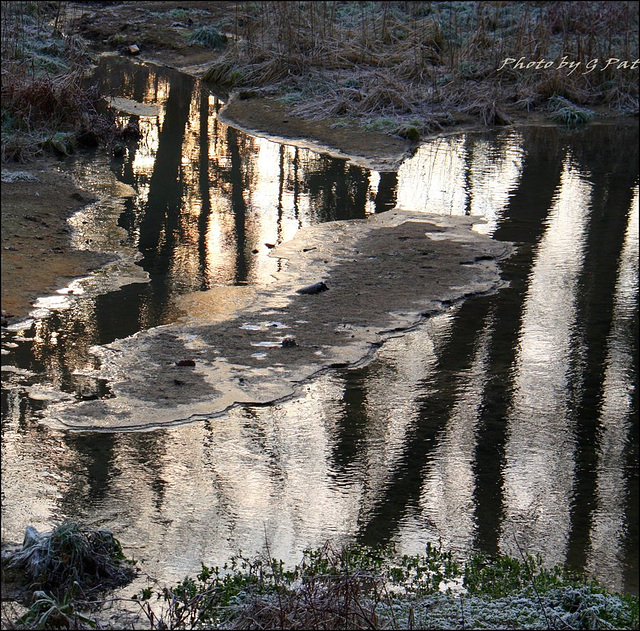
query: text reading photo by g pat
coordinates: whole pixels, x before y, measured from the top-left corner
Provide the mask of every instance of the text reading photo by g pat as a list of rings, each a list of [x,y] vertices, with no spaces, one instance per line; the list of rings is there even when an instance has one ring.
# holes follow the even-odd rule
[[[521,70],[533,70],[566,69],[569,75],[578,70],[581,74],[588,74],[595,71],[604,71],[608,69],[623,70],[637,70],[640,66],[640,59],[630,60],[626,60],[613,57],[606,59],[593,58],[585,62],[569,60],[568,56],[564,56],[558,60],[548,60],[544,58],[537,60],[529,60],[524,57],[517,58],[511,57],[505,58],[498,69],[499,72],[504,69]]]

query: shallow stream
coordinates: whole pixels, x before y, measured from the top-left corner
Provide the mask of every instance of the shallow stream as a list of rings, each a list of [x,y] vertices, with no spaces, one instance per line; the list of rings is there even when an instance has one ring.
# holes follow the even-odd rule
[[[272,555],[296,563],[304,548],[335,542],[392,543],[409,554],[439,543],[463,557],[475,552],[541,553],[549,564],[566,562],[593,575],[613,589],[638,593],[638,126],[595,125],[573,133],[551,126],[449,135],[426,141],[393,173],[378,172],[307,149],[243,133],[218,120],[223,102],[191,77],[166,69],[107,58],[97,71],[102,89],[114,97],[125,123],[136,122],[142,137],[127,140],[122,155],[110,160],[85,154],[70,161],[77,180],[100,198],[71,219],[76,247],[118,253],[117,262],[37,303],[31,319],[3,331],[2,456],[2,541],[21,541],[26,525],[45,530],[64,518],[113,529],[129,554],[144,560],[147,571],[161,580],[174,581],[200,570],[200,564],[221,565],[235,552],[258,553],[267,541]],[[391,208],[435,214],[441,219],[477,217],[476,233],[516,247],[513,256],[496,259],[505,287],[460,301],[443,302],[422,324],[388,338],[368,364],[325,371],[299,385],[295,395],[269,405],[246,405],[177,425],[150,422],[145,431],[118,431],[106,421],[98,431],[75,431],[47,421],[49,407],[77,408],[104,401],[117,403],[108,380],[100,376],[100,347],[157,331],[158,326],[184,327],[185,348],[196,350],[198,340],[189,333],[193,320],[224,321],[256,303],[255,291],[286,269],[286,261],[272,254],[307,227],[392,212]],[[268,341],[256,342],[255,361],[272,351]],[[281,326],[276,315],[265,326]]]

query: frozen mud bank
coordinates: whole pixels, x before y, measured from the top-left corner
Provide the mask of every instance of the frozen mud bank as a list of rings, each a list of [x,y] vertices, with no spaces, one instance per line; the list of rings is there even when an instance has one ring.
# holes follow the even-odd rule
[[[101,358],[101,368],[95,377],[108,380],[111,397],[86,401],[63,401],[48,408],[46,420],[76,429],[109,430],[143,429],[209,417],[239,403],[266,404],[293,394],[297,385],[329,367],[357,365],[367,360],[385,339],[417,324],[423,317],[445,309],[454,301],[499,289],[501,285],[497,261],[510,255],[512,247],[472,231],[472,219],[436,216],[397,210],[365,219],[321,224],[301,229],[293,240],[274,249],[271,255],[287,260],[283,271],[268,285],[253,287],[220,287],[182,297],[182,306],[188,314],[181,322],[152,329],[92,350]],[[313,294],[297,294],[300,288],[323,280],[328,290]]]

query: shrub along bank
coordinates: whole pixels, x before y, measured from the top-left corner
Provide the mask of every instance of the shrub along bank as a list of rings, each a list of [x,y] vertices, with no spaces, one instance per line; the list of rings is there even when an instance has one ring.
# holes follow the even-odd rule
[[[99,95],[96,90],[86,86],[84,79],[89,57],[81,40],[75,36],[65,35],[61,29],[68,2],[2,2],[2,16],[1,46],[2,50],[2,134],[1,155],[2,161],[26,161],[46,152],[67,156],[78,146],[96,146],[114,132],[113,121],[99,113]]]
[[[398,555],[393,548],[378,549],[355,545],[338,548],[329,545],[305,552],[299,565],[287,569],[282,561],[271,557],[268,545],[264,554],[254,558],[236,556],[222,568],[202,566],[201,572],[173,586],[144,588],[126,607],[139,613],[138,621],[127,628],[164,629],[469,629],[638,629],[638,597],[612,594],[593,581],[575,575],[562,567],[545,568],[541,558],[523,554],[521,558],[477,556],[462,564],[451,553],[427,545],[424,555]],[[3,553],[3,582],[9,572],[24,589],[19,599],[27,608],[17,619],[3,618],[3,628],[26,629],[97,628],[104,591],[129,582],[134,574],[133,562],[124,558],[119,541],[107,530],[92,530],[82,525],[65,523],[45,534],[28,527],[22,549]]]
[[[610,594],[593,582],[574,576],[563,568],[544,569],[541,559],[525,555],[520,560],[504,556],[492,559],[478,556],[465,563],[456,562],[451,553],[427,545],[425,555],[399,556],[390,548],[384,549],[350,546],[339,549],[326,545],[320,549],[306,551],[301,563],[291,570],[285,569],[282,562],[265,555],[255,559],[237,557],[221,570],[204,566],[197,576],[157,592],[146,590],[138,596],[153,628],[191,629],[204,628],[237,629],[528,629],[632,629],[638,626],[638,598]],[[153,596],[164,605],[159,609],[153,603]]]

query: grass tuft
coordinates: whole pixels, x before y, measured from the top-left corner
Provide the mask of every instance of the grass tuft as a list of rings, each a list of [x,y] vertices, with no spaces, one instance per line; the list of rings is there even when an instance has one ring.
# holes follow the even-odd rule
[[[199,44],[206,48],[213,50],[219,50],[224,48],[227,43],[227,36],[219,32],[215,27],[209,26],[204,26],[194,30],[189,37],[190,42]]]
[[[594,118],[595,113],[588,109],[580,107],[576,105],[564,97],[555,95],[549,101],[549,109],[551,112],[551,118],[557,122],[569,126],[577,126],[586,124]]]
[[[26,613],[16,619],[12,627],[18,629],[35,629],[39,630],[68,629],[80,630],[85,629],[95,629],[98,625],[94,619],[87,615],[80,612],[75,604],[72,591],[67,592],[60,600],[43,591],[39,590],[34,592],[32,601]]]
[[[72,588],[84,594],[126,584],[131,581],[134,575],[133,564],[125,559],[120,544],[111,531],[105,530],[94,530],[73,522],[65,522],[49,532],[40,533],[31,526],[27,527],[23,544],[20,550],[3,554],[3,561],[7,570],[21,577],[30,590],[46,590],[59,599]]]

